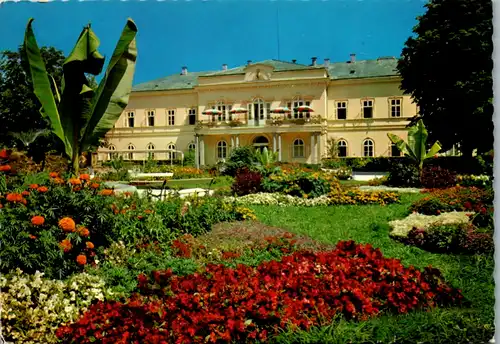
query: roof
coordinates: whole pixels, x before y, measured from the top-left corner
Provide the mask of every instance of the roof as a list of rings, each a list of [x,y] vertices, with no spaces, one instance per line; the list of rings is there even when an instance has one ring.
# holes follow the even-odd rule
[[[312,66],[277,60],[266,60],[250,64],[252,65],[263,64],[271,65],[275,72],[291,71],[298,70],[306,70],[326,68],[331,79],[334,80],[394,76],[398,75],[396,69],[397,59],[393,57],[383,57],[375,60],[360,60],[353,63],[347,62],[340,62],[332,63],[327,67],[320,65]],[[185,75],[180,74],[176,74],[139,84],[133,87],[132,91],[153,91],[172,90],[191,89],[198,85],[198,78],[205,76],[218,76],[243,74],[247,65],[221,71],[189,72]]]

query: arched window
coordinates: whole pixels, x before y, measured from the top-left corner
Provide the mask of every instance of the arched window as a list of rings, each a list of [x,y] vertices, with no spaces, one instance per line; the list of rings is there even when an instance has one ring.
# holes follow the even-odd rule
[[[129,151],[133,151],[135,150],[135,146],[131,143],[129,143],[128,148]],[[133,160],[134,159],[134,155],[133,152],[129,152],[128,154],[128,158],[129,160]]]
[[[220,159],[225,159],[227,156],[227,143],[224,141],[219,141],[217,144],[217,158]]]
[[[295,139],[293,143],[293,157],[296,158],[301,158],[305,157],[304,146],[305,148],[304,141],[301,139]]]
[[[338,157],[347,157],[347,143],[344,139],[338,141]]]
[[[175,160],[176,158],[176,152],[168,152],[167,155],[167,159],[170,160]],[[176,148],[175,144],[171,143],[167,146],[168,151],[169,150],[176,150]]]
[[[194,142],[190,142],[188,146],[188,151],[194,151],[196,148],[196,144]]]
[[[115,159],[116,157],[116,153],[112,152],[109,152],[108,155],[108,159],[111,160]],[[112,145],[111,144],[108,148],[108,150],[112,151],[116,151],[116,146]]]
[[[155,145],[152,143],[148,143],[147,148],[148,151],[154,151],[155,149]],[[148,159],[154,159],[154,152],[148,152]]]
[[[374,144],[373,140],[369,139],[365,139],[363,142],[363,156],[366,157],[373,157],[374,155]]]

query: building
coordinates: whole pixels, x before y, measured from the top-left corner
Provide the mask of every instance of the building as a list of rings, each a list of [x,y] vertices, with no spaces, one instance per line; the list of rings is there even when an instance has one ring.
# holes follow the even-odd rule
[[[410,98],[399,89],[400,79],[395,69],[397,61],[394,57],[384,57],[373,60],[356,60],[354,53],[347,62],[332,63],[327,59],[320,65],[314,57],[310,65],[274,60],[256,62],[248,61],[246,65],[230,69],[224,64],[219,71],[191,72],[184,66],[181,73],[137,85],[133,89],[127,107],[113,129],[107,135],[110,148],[98,150],[99,161],[110,159],[113,153],[123,155],[125,159],[143,161],[150,155],[159,160],[178,158],[192,148],[196,153],[197,164],[201,166],[212,165],[228,157],[234,147],[250,145],[260,149],[266,147],[271,151],[277,152],[281,161],[317,164],[325,156],[330,139],[335,139],[340,156],[356,157],[387,156],[400,155],[387,137],[388,131],[406,139],[409,119],[416,115],[417,108]]]

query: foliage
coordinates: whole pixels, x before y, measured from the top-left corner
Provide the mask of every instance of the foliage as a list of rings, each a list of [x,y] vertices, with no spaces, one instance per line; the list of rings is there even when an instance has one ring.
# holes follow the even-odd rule
[[[409,128],[408,133],[408,142],[406,142],[401,138],[396,135],[389,133],[387,135],[391,141],[391,142],[395,144],[399,150],[405,154],[405,156],[409,157],[413,163],[417,165],[420,177],[422,173],[424,161],[436,155],[441,149],[441,144],[437,141],[427,150],[427,141],[428,133],[422,120],[420,119],[417,123]]]
[[[491,232],[480,232],[471,224],[465,224],[435,224],[426,229],[419,228],[415,227],[408,233],[408,237],[404,242],[411,245],[415,245],[428,251],[442,253],[457,253],[461,254],[465,253],[472,254],[491,253],[494,249],[493,236]]]
[[[2,306],[1,318],[3,338],[8,342],[32,344],[59,343],[55,333],[58,327],[67,322],[76,320],[95,300],[104,300],[112,296],[111,291],[105,287],[105,282],[98,277],[89,275],[85,273],[77,274],[65,281],[45,279],[42,273],[27,274],[17,268],[16,271],[0,276],[0,302]]]
[[[34,92],[42,106],[41,113],[50,121],[51,129],[64,145],[64,151],[71,161],[70,169],[77,174],[79,169],[79,159],[82,154],[98,143],[113,126],[128,103],[128,97],[131,91],[137,53],[135,39],[137,29],[132,20],[128,20],[113,54],[104,77],[95,91],[87,78],[87,74],[98,75],[102,70],[104,63],[104,58],[97,50],[100,43],[97,37],[91,29],[89,25],[83,29],[73,50],[63,63],[63,76],[61,82],[61,92],[57,91],[58,85],[52,76],[49,77],[32,29],[32,17],[28,22],[25,34],[23,58],[29,66],[29,74],[33,84]]]
[[[280,169],[263,179],[262,184],[262,191],[269,193],[282,193],[288,195],[306,198],[315,198],[326,194],[330,191],[333,182],[338,187],[338,183],[335,177],[327,174],[322,174],[318,172],[312,173],[299,170],[292,170],[288,172],[286,169]]]
[[[432,139],[441,141],[446,150],[454,144],[458,142],[465,157],[470,157],[474,148],[482,152],[493,148],[493,89],[492,70],[493,36],[492,2],[488,0],[469,1],[465,0],[432,0],[426,4],[426,13],[418,18],[418,23],[413,30],[414,35],[406,41],[397,69],[402,78],[401,88],[405,93],[410,94],[419,107],[419,114],[426,122]],[[456,65],[464,66],[457,73]]]
[[[421,181],[422,186],[429,189],[434,188],[444,188],[451,187],[456,185],[457,179],[456,173],[452,171],[437,166],[435,167],[425,167],[422,172]]]
[[[239,196],[243,196],[248,194],[257,193],[261,191],[262,187],[262,175],[258,172],[251,171],[245,168],[238,171],[233,184],[231,188],[234,193]]]
[[[33,87],[25,64],[21,57],[24,53],[24,47],[20,46],[18,51],[4,51],[1,53],[0,68],[0,118],[2,125],[0,128],[0,146],[14,147],[15,143],[15,138],[8,133],[16,133],[48,129],[49,125],[39,112],[40,104],[33,91]],[[64,56],[63,52],[53,47],[41,47],[40,50],[41,57],[45,64],[49,74],[52,75],[57,84],[60,84],[62,76],[62,67],[64,60]],[[54,136],[41,138],[31,145],[29,155],[39,162],[35,155],[40,155],[35,153],[45,153],[60,146]]]
[[[412,164],[407,164],[399,162],[392,165],[387,178],[386,184],[390,186],[399,187],[420,187],[420,182],[419,173],[417,167]]]
[[[485,188],[487,187],[491,188],[492,186],[492,182],[488,175],[458,175],[457,178],[458,185],[465,187],[481,187]]]
[[[209,265],[200,273],[181,277],[173,275],[172,270],[156,271],[149,277],[143,274],[137,278],[143,295],[157,294],[160,298],[136,297],[125,303],[111,302],[98,302],[76,323],[60,328],[57,333],[64,343],[88,343],[94,340],[106,342],[135,341],[143,342],[176,340],[191,343],[201,343],[207,340],[223,342],[267,341],[269,335],[275,334],[282,329],[307,329],[341,315],[349,319],[366,319],[382,313],[406,313],[414,309],[459,304],[463,298],[460,291],[447,285],[444,281],[439,270],[429,267],[422,272],[414,267],[405,268],[398,260],[383,257],[381,251],[368,245],[357,245],[352,241],[338,243],[335,250],[321,253],[297,252],[279,261],[264,262],[255,268],[239,264],[235,269],[217,265]]]
[[[230,155],[225,164],[224,169],[224,174],[231,176],[236,176],[238,170],[245,168],[251,169],[254,164],[254,151],[253,147],[249,146],[242,146],[236,148],[231,151]]]
[[[268,167],[275,163],[278,159],[278,153],[276,152],[272,152],[267,149],[267,147],[264,147],[262,151],[258,149],[254,151],[254,161],[259,165],[263,167]]]
[[[329,195],[330,199],[330,204],[335,205],[344,205],[348,204],[357,205],[376,204],[385,205],[399,202],[399,194],[394,192],[378,191],[367,192],[361,191],[357,189],[348,189],[346,190],[335,190],[331,191]]]
[[[195,150],[191,149],[187,152],[185,153],[184,158],[183,165],[186,167],[192,167],[196,166],[196,155]]]

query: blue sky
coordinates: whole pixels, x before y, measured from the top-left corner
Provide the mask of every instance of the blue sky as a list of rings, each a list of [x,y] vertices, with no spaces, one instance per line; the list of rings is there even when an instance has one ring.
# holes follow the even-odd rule
[[[411,30],[416,23],[416,17],[424,13],[424,2],[420,0],[390,0],[268,1],[243,0],[233,1],[151,1],[104,1],[80,2],[72,0],[66,2],[37,3],[25,2],[4,2],[0,8],[0,50],[14,50],[22,43],[26,23],[30,17],[36,18],[33,25],[39,46],[52,45],[68,54],[71,50],[83,27],[89,22],[101,41],[100,53],[110,56],[128,17],[132,18],[138,26],[138,58],[134,84],[181,72],[181,66],[187,66],[189,71],[219,70],[225,62],[229,68],[245,64],[247,60],[257,61],[268,59],[295,60],[299,63],[309,64],[314,55],[320,63],[327,57],[333,62],[349,60],[349,53],[356,53],[358,59],[370,59],[382,56],[399,56],[405,40],[412,34]]]

